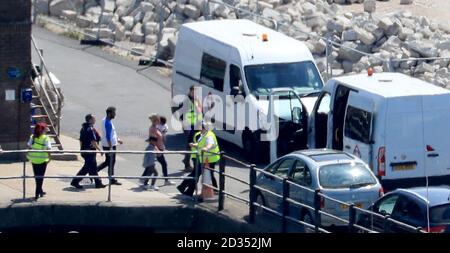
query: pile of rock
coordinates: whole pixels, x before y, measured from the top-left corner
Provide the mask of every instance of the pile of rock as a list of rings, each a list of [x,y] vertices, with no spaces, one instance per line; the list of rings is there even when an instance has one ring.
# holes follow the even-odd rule
[[[264,17],[257,20],[264,25],[273,28],[277,27],[279,31],[305,42],[316,57],[321,73],[325,72],[325,54],[327,43],[318,36],[327,37],[343,47],[332,45],[331,54],[328,59],[335,75],[347,73],[358,73],[364,71],[370,66],[376,71],[394,70],[419,77],[442,86],[450,85],[449,59],[429,60],[414,60],[409,58],[450,57],[450,25],[439,24],[424,17],[417,17],[408,12],[391,14],[386,16],[378,16],[374,13],[376,6],[376,0],[340,0],[222,0],[224,4],[218,4],[219,0],[211,0],[207,9],[204,0],[37,0],[36,9],[38,13],[70,19],[87,33],[95,37],[100,22],[100,37],[120,41],[129,41],[153,47],[157,42],[159,24],[163,23],[161,46],[161,58],[170,59],[173,55],[176,43],[178,29],[183,23],[213,19],[253,18],[247,11],[260,13]],[[363,2],[364,13],[345,13],[339,3],[345,2]],[[364,52],[370,55],[365,56],[351,49]],[[104,6],[103,12],[99,2]],[[239,8],[235,10],[231,6]]]
[[[334,3],[339,4],[348,4],[359,3],[363,3],[369,0],[328,0],[326,1],[330,4]],[[412,4],[413,2],[413,0],[400,0],[400,4]],[[390,0],[376,0],[379,1],[386,2]]]

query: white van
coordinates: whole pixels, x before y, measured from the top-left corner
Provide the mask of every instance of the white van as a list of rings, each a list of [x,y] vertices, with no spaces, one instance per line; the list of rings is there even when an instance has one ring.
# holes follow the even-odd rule
[[[366,161],[382,181],[384,187],[389,189],[394,188],[422,185],[426,184],[425,177],[428,176],[430,184],[448,183],[450,178],[450,91],[434,85],[399,73],[381,73],[370,75],[364,74],[334,78],[328,81],[319,97],[309,120],[309,147],[314,148],[331,148],[346,151],[354,154]]]
[[[172,97],[182,94],[187,95],[190,85],[201,85],[203,99],[210,93],[222,97],[224,102],[227,95],[243,95],[248,104],[244,129],[235,129],[238,119],[234,117],[225,117],[227,122],[216,122],[216,127],[221,124],[223,131],[216,131],[217,136],[241,147],[252,161],[261,156],[261,148],[265,143],[259,142],[261,130],[249,127],[248,116],[249,112],[259,112],[267,115],[268,107],[268,99],[260,99],[260,97],[267,96],[273,88],[291,87],[298,96],[292,94],[286,95],[279,103],[278,108],[283,108],[278,116],[281,119],[285,118],[287,122],[292,122],[292,112],[300,112],[303,120],[295,126],[289,123],[289,130],[279,132],[285,133],[303,128],[305,132],[296,137],[286,135],[286,139],[296,139],[295,147],[290,147],[293,151],[307,146],[306,126],[308,115],[314,105],[317,95],[323,86],[323,82],[312,55],[304,43],[247,20],[216,20],[183,24],[180,29],[175,54],[172,81]],[[236,113],[235,103],[226,102],[224,113],[231,112]],[[180,105],[174,104],[172,111],[177,110]],[[284,153],[291,151],[286,149]]]

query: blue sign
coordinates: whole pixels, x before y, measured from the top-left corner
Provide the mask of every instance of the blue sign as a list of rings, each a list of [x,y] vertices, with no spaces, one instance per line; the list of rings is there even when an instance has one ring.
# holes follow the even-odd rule
[[[21,96],[22,102],[26,103],[30,103],[32,100],[32,89],[30,88],[25,88],[21,90]]]
[[[9,67],[7,70],[8,77],[12,79],[16,79],[20,77],[22,73],[21,72],[18,68],[13,67]]]

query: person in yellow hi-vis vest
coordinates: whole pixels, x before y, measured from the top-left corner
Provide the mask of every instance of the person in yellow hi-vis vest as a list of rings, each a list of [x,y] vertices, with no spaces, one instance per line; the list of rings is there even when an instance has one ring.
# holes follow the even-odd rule
[[[214,125],[210,122],[202,121],[202,127],[201,134],[198,141],[197,147],[200,153],[200,157],[198,158],[202,168],[206,165],[212,170],[214,170],[215,165],[220,159],[220,148],[216,136],[212,130]],[[211,175],[212,185],[217,188],[217,182],[214,176],[214,172],[210,171]],[[207,173],[205,170],[203,173]]]
[[[195,127],[203,120],[203,112],[202,107],[201,98],[196,97],[196,92],[197,86],[191,86],[187,97],[183,103],[183,109],[184,107],[183,116],[183,126],[184,134],[186,137],[186,150],[190,150],[190,144],[196,131],[201,130]],[[185,171],[191,171],[190,160],[189,154],[186,154],[183,160],[185,167]]]
[[[51,144],[50,139],[45,133],[47,127],[45,123],[39,123],[35,125],[34,132],[30,137],[28,144],[28,147],[33,150],[51,150]],[[33,170],[35,177],[44,176],[46,171],[47,165],[50,160],[49,152],[29,152],[27,155],[28,160],[32,163]],[[46,193],[42,190],[43,182],[44,178],[35,178],[36,186],[35,193],[35,197],[36,201],[39,197],[43,197]]]

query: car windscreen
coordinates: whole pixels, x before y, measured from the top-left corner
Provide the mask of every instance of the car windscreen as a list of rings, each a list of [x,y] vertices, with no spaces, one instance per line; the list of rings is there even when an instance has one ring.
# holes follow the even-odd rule
[[[370,172],[367,167],[360,163],[347,163],[343,164],[335,164],[325,165],[319,168],[319,181],[320,185],[324,188],[338,189],[339,188],[356,188],[376,184],[377,182],[376,178]]]
[[[316,92],[322,90],[323,84],[318,71],[313,62],[309,61],[303,62],[286,63],[266,64],[245,66],[245,74],[248,87],[251,93],[256,96],[266,96],[270,94],[270,89],[274,88],[289,87],[294,89],[299,94],[307,94]]]
[[[430,222],[433,223],[450,223],[450,204],[445,204],[443,205],[437,206],[430,209]]]

